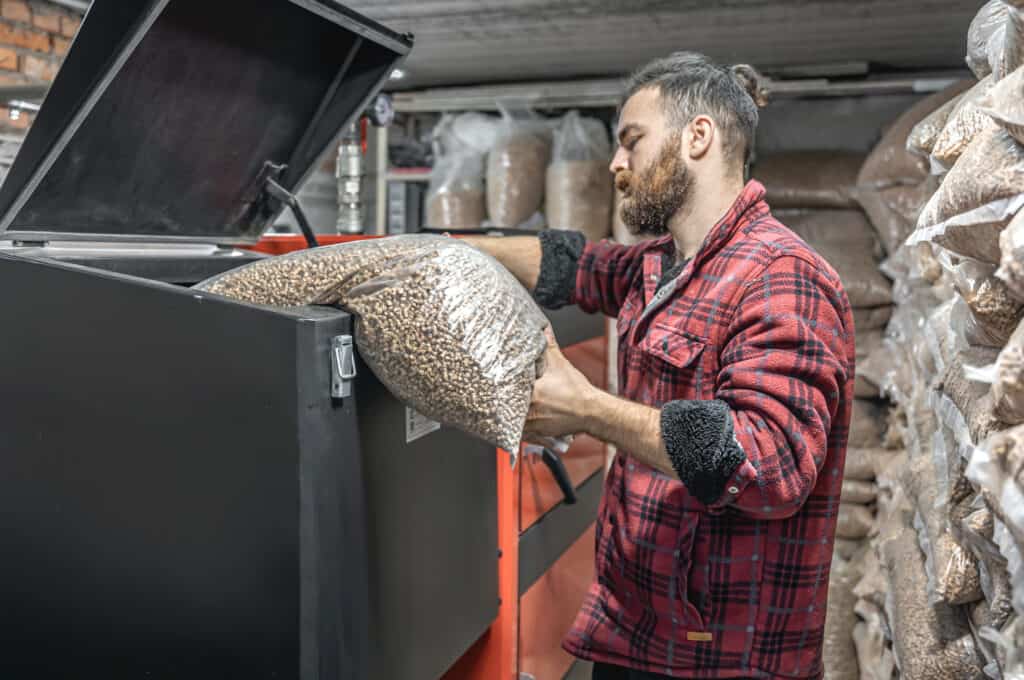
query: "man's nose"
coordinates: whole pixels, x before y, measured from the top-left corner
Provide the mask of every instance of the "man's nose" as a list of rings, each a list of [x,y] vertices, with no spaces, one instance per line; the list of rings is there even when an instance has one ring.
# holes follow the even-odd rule
[[[628,169],[627,154],[626,150],[622,146],[618,146],[609,167],[611,173],[616,174],[621,171]]]

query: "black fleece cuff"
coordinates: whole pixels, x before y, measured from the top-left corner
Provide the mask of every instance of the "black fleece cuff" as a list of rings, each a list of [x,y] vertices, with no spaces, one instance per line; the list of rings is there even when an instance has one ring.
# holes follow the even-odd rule
[[[720,499],[730,478],[746,459],[746,455],[735,440],[731,410],[726,403],[720,400],[679,400],[664,404],[661,411],[661,429],[668,455],[677,474],[690,493],[706,505],[711,505]]]
[[[581,232],[561,230],[549,230],[540,232],[539,236],[542,252],[541,266],[538,281],[534,293],[534,297],[538,304],[549,309],[557,309],[569,304],[574,289],[579,262],[585,246],[585,237]]]

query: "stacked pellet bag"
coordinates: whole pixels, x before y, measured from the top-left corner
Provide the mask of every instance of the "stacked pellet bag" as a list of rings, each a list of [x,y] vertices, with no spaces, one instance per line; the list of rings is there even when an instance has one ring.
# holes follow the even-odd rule
[[[894,124],[861,170],[856,194],[889,251],[883,269],[893,280],[894,311],[882,342],[864,359],[862,378],[891,400],[889,442],[906,450],[875,477],[879,490],[877,523],[856,593],[854,645],[861,656],[861,678],[1021,678],[1024,671],[1019,654],[1024,633],[1016,619],[1024,609],[1024,585],[1020,567],[1024,504],[1018,477],[1017,430],[1024,422],[1016,386],[1024,383],[1024,328],[1024,291],[1014,275],[1022,267],[1013,222],[1024,199],[1024,151],[1022,131],[1024,18],[1020,8],[1000,1],[986,3],[969,29],[967,62],[978,79],[927,97]],[[879,661],[880,673],[864,667],[868,656]]]
[[[609,236],[611,232],[611,212],[613,205],[613,184],[610,170],[611,148],[608,132],[604,124],[597,119],[581,117],[577,111],[571,111],[564,116],[553,131],[552,159],[546,173],[545,204],[546,221],[549,228],[582,232],[589,241],[598,241]]]
[[[885,248],[856,199],[857,178],[864,161],[864,155],[825,151],[778,154],[764,157],[755,164],[751,174],[766,186],[768,202],[781,220],[825,258],[839,274],[854,311],[858,363],[883,341],[884,329],[892,314],[892,283],[878,270]],[[876,470],[895,453],[886,449],[886,410],[878,386],[858,377],[844,478],[836,536],[836,549],[830,577],[829,609],[827,614],[825,650],[826,678],[857,680],[860,675],[854,632],[858,620],[853,589],[863,575],[868,538],[875,532],[877,495]]]

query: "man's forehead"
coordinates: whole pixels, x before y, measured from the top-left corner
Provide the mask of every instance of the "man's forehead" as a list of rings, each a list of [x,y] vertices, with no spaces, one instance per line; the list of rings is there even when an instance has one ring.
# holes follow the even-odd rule
[[[660,102],[660,93],[656,88],[648,87],[640,90],[629,97],[622,107],[619,116],[617,131],[618,135],[632,127],[647,127],[654,123],[662,113]]]

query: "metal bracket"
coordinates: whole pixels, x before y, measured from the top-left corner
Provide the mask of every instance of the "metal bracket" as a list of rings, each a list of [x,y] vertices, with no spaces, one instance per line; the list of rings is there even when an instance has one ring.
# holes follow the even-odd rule
[[[349,335],[342,335],[332,338],[331,355],[332,374],[331,396],[336,399],[342,399],[351,396],[352,388],[352,383],[357,374],[355,360],[353,338]]]

